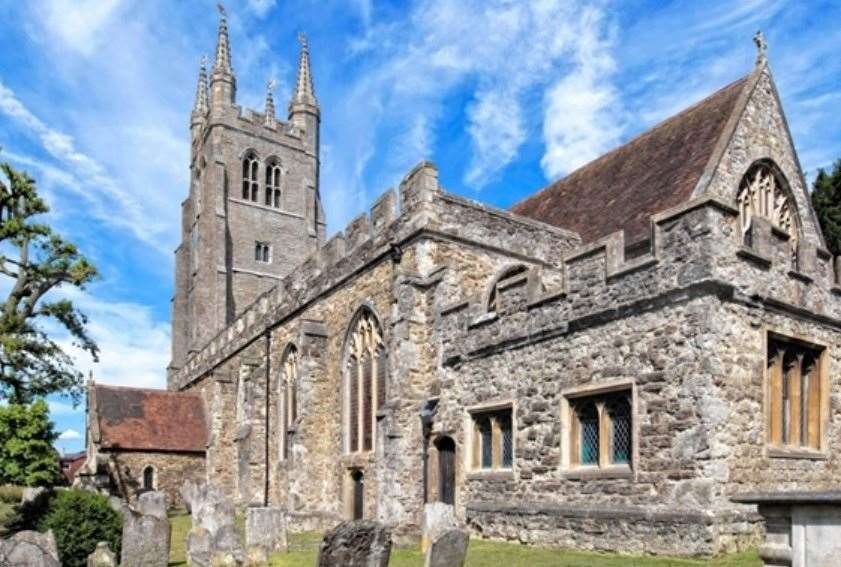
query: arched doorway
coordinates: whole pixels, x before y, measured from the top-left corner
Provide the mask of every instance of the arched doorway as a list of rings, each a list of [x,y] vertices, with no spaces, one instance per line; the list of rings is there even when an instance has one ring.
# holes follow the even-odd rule
[[[455,503],[456,451],[455,443],[451,437],[442,437],[436,441],[436,447],[438,451],[438,486],[439,499],[441,502],[452,505]]]
[[[352,520],[358,520],[363,519],[364,513],[364,476],[361,470],[354,470],[351,474],[351,479],[352,487],[351,491],[352,503]]]

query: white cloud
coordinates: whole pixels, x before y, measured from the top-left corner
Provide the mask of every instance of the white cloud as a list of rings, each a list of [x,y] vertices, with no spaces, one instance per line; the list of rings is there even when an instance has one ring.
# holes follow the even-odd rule
[[[543,129],[546,151],[541,163],[548,178],[553,178],[569,172],[599,156],[618,142],[622,131],[619,96],[609,79],[616,65],[609,52],[609,42],[602,36],[601,15],[592,10],[585,10],[582,15],[581,35],[576,48],[575,70],[555,83],[546,93]]]
[[[101,35],[103,29],[109,22],[113,20],[119,7],[123,4],[123,0],[42,0],[34,4],[35,11],[44,26],[49,31],[50,36],[67,47],[85,56],[91,55],[99,48],[102,40]]]
[[[61,416],[76,415],[81,411],[81,407],[75,407],[70,404],[53,400],[49,400],[48,403],[50,415],[54,417],[57,416]]]
[[[78,440],[82,438],[82,435],[77,431],[73,429],[67,429],[60,434],[58,438],[60,440]]]
[[[130,230],[135,237],[162,250],[168,250],[158,238],[168,228],[151,220],[138,199],[113,178],[100,163],[77,148],[73,137],[51,128],[22,104],[12,90],[0,82],[0,112],[24,128],[26,132],[40,142],[42,148],[64,168],[70,172],[65,180],[79,182],[68,185],[65,189],[86,200],[90,211],[100,220],[121,228]]]
[[[583,99],[594,97],[597,105],[588,109],[588,118],[598,118],[600,123],[583,136],[577,130],[581,124],[556,120],[546,134],[545,170],[553,175],[573,161],[564,155],[581,149],[588,156],[612,142],[621,128],[607,119],[622,108],[610,82],[613,70],[608,35],[609,23],[598,7],[583,8],[579,3],[562,0],[526,2],[463,0],[424,0],[416,4],[404,23],[374,21],[362,36],[349,40],[349,56],[362,65],[344,101],[345,108],[332,109],[331,120],[339,119],[339,140],[333,140],[329,166],[325,160],[323,191],[331,221],[343,223],[357,208],[403,175],[421,157],[416,150],[430,150],[439,136],[437,118],[456,114],[459,109],[445,107],[451,95],[467,101],[464,128],[472,144],[464,152],[463,182],[478,190],[514,161],[528,137],[538,135],[543,117],[538,101],[553,79],[560,85],[565,76]],[[379,151],[383,139],[397,139],[401,142],[389,145],[384,157]],[[372,187],[364,187],[363,179],[370,181],[369,168],[379,171]],[[558,104],[563,91],[556,85]]]
[[[249,8],[258,18],[262,18],[266,16],[271,9],[276,5],[276,0],[248,0],[247,4]]]
[[[92,372],[96,382],[129,386],[162,388],[166,386],[165,372],[170,356],[170,326],[168,322],[156,321],[148,307],[133,303],[104,301],[96,298],[92,293],[67,290],[66,294],[74,300],[74,305],[89,317],[88,330],[100,349],[100,363],[94,363],[87,354],[72,345],[69,337],[62,340],[62,346],[75,358],[77,368],[85,374]]]

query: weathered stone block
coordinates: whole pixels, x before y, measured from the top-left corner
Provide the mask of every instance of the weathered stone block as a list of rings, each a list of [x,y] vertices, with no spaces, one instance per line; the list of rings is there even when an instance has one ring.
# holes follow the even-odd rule
[[[326,533],[320,546],[317,567],[388,567],[392,542],[390,530],[381,524],[371,521],[360,520],[344,522]]]
[[[442,533],[447,530],[457,526],[453,506],[442,502],[434,502],[425,505],[422,527],[422,532],[421,547],[423,552],[426,552],[432,542]]]
[[[60,567],[59,557],[53,531],[42,533],[31,531],[21,531],[6,540],[0,541],[0,565],[12,567]]]
[[[166,516],[165,494],[158,492],[143,493],[134,506],[125,506],[123,512],[123,521],[121,563],[122,567],[159,567],[168,565],[170,546],[170,524]]]
[[[273,507],[265,508],[249,508],[246,513],[246,548],[259,547],[269,553],[287,550],[287,522],[285,509]]]
[[[469,541],[469,532],[459,529],[449,529],[440,534],[432,543],[427,551],[425,558],[425,567],[463,567],[466,558]]]
[[[244,556],[243,546],[235,525],[235,511],[233,505],[216,486],[204,483],[197,484],[189,483],[182,488],[182,494],[191,511],[192,527],[187,540],[187,562],[204,567],[212,564],[216,554],[229,554],[238,561],[242,561]]]
[[[118,566],[116,555],[110,548],[108,542],[99,542],[94,552],[89,555],[87,561],[87,567],[116,567]]]

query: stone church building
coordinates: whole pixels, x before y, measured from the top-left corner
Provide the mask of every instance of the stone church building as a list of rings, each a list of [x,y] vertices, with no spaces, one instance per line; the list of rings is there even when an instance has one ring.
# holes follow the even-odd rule
[[[305,40],[286,122],[277,119],[271,90],[262,113],[238,106],[231,48],[223,15],[212,71],[201,70],[191,122],[191,187],[182,207],[182,240],[177,249],[169,391],[201,397],[206,418],[206,450],[202,472],[241,506],[277,506],[287,509],[292,529],[320,529],[348,518],[377,518],[406,539],[418,534],[425,502],[452,502],[458,517],[482,536],[575,547],[646,553],[713,554],[756,544],[763,529],[754,507],[732,503],[732,495],[754,490],[828,489],[841,483],[841,308],[838,266],[822,237],[761,41],[756,67],[745,76],[505,211],[452,195],[440,186],[435,165],[423,161],[339,233],[327,240],[319,190],[319,109]],[[181,427],[181,415],[171,415],[171,428]]]

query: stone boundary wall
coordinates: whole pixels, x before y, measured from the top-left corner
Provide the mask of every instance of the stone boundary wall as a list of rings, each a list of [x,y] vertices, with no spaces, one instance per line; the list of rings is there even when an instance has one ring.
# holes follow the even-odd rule
[[[438,184],[437,168],[429,162],[421,162],[401,181],[399,193],[389,190],[379,197],[367,214],[359,215],[288,276],[260,296],[236,318],[230,326],[216,335],[203,349],[188,359],[179,371],[175,382],[179,389],[185,389],[223,361],[253,342],[269,329],[299,312],[309,304],[382,258],[402,254],[402,247],[423,235],[471,243],[551,267],[555,260],[581,242],[577,234],[503,211],[489,208],[472,201],[444,193]]]
[[[578,329],[621,316],[623,309],[657,309],[657,299],[689,293],[692,289],[757,306],[784,311],[799,316],[820,320],[841,329],[841,276],[841,257],[833,260],[829,252],[807,241],[799,242],[793,257],[787,235],[763,219],[754,219],[748,246],[740,243],[735,233],[738,211],[720,198],[709,196],[696,199],[651,217],[652,234],[650,251],[626,260],[624,233],[619,231],[565,254],[560,261],[560,277],[532,268],[526,277],[499,287],[503,309],[489,311],[485,297],[465,297],[439,308],[439,322],[443,344],[444,365],[456,365],[471,358],[485,356],[514,347],[574,332]],[[677,224],[687,225],[690,238],[681,237],[681,231],[673,230]]]

